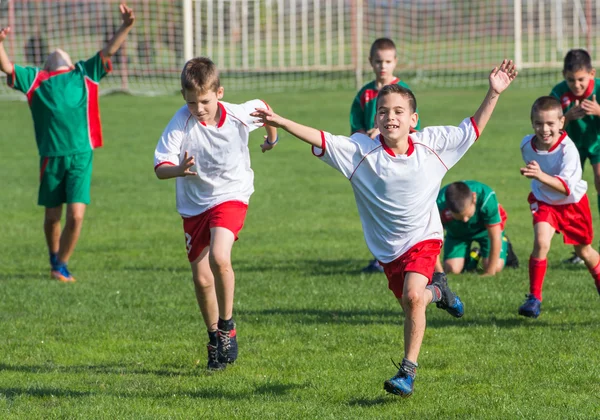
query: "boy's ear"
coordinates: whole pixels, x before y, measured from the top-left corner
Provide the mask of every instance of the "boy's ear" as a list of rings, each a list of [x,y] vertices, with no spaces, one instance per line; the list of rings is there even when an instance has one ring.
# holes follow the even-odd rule
[[[594,69],[593,67],[592,70],[590,72],[591,77],[595,77],[596,71],[595,67]]]
[[[559,122],[560,120],[560,125],[559,129],[562,130],[564,129],[564,125],[565,119],[564,115],[560,117]]]
[[[218,100],[222,99],[224,95],[224,87],[222,86],[220,86],[217,91],[216,95]]]
[[[186,99],[185,96],[185,92],[183,88],[180,90],[180,91],[184,100]]]
[[[418,114],[416,112],[411,115],[410,126],[410,127],[414,128],[417,126],[419,118]]]

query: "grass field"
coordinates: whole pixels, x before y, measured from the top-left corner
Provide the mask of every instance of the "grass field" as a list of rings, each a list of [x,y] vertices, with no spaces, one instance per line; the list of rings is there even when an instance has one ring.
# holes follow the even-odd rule
[[[382,385],[396,370],[389,359],[402,360],[402,313],[383,276],[359,273],[369,258],[350,186],[342,176],[312,156],[308,147],[286,134],[274,152],[260,154],[260,132],[253,133],[251,146],[256,189],[245,225],[233,254],[237,282],[235,308],[241,354],[237,363],[219,374],[206,374],[206,335],[194,297],[179,215],[175,211],[174,182],[157,180],[153,172],[153,152],[159,135],[181,102],[180,98],[104,97],[101,102],[106,146],[95,154],[92,198],[81,239],[69,266],[79,281],[73,285],[51,281],[42,229],[42,209],[37,207],[38,159],[27,104],[1,101],[0,265],[0,418],[299,418],[332,419],[400,418],[600,419],[600,298],[586,269],[559,263],[571,252],[557,235],[550,254],[542,314],[536,321],[517,316],[517,310],[528,290],[527,260],[532,246],[531,218],[526,200],[529,182],[520,176],[519,140],[531,130],[528,119],[530,103],[547,90],[519,89],[517,84],[502,97],[494,117],[479,141],[443,182],[474,178],[492,186],[509,215],[507,229],[523,267],[488,279],[474,275],[452,276],[450,281],[465,303],[466,315],[458,321],[434,307],[428,308],[428,325],[420,358],[415,393],[409,400],[386,395]],[[347,133],[347,114],[354,91],[268,94],[261,96],[282,114],[335,133]],[[482,90],[416,91],[424,125],[456,124],[474,112],[484,94]],[[586,169],[595,227],[599,220],[589,165]],[[246,94],[224,98],[232,103],[254,97]]]

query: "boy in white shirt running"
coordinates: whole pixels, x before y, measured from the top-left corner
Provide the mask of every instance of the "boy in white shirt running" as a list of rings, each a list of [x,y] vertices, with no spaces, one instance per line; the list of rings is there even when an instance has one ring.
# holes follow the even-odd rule
[[[576,255],[583,260],[594,280],[597,289],[600,294],[600,255],[591,246],[593,235],[592,218],[587,195],[587,182],[582,179],[582,168],[579,153],[576,146],[563,129],[565,120],[561,104],[555,97],[545,96],[537,99],[532,106],[531,119],[535,134],[525,136],[521,144],[521,153],[526,166],[521,169],[521,175],[531,179],[531,192],[528,199],[533,218],[534,232],[534,246],[529,262],[530,292],[525,302],[519,309],[519,314],[528,317],[537,318],[541,312],[542,288],[547,267],[547,255],[555,232],[563,233],[563,243],[573,245]]]
[[[243,226],[250,197],[254,190],[248,145],[249,133],[264,124],[256,124],[250,114],[257,107],[268,107],[262,100],[254,100],[238,105],[221,102],[224,93],[215,64],[208,58],[201,57],[192,59],[186,63],[181,75],[181,92],[187,104],[179,109],[167,126],[158,143],[155,153],[155,173],[159,179],[176,178],[176,207],[182,217],[188,256],[191,266],[196,296],[209,336],[207,366],[209,370],[220,370],[236,360],[238,352],[235,323],[233,319],[234,277],[231,262],[231,249]],[[267,126],[265,141],[261,146],[263,152],[272,149],[278,141],[276,128]]]
[[[258,109],[252,115],[265,124],[282,128],[312,146],[313,154],[345,175],[352,185],[367,244],[373,255],[383,264],[389,287],[399,301],[405,314],[404,331],[405,352],[403,361],[396,375],[383,384],[387,392],[408,397],[413,391],[417,360],[425,330],[427,304],[434,302],[455,317],[461,317],[464,313],[462,301],[449,289],[444,273],[433,275],[434,267],[442,245],[443,230],[436,202],[442,178],[459,160],[474,143],[487,124],[500,95],[518,75],[512,61],[504,60],[500,67],[493,70],[489,77],[489,89],[481,105],[473,117],[464,119],[459,127],[427,127],[422,132],[408,133],[417,124],[416,99],[410,90],[397,84],[385,86],[380,90],[377,100],[376,126],[381,134],[374,140],[365,134],[355,133],[351,137],[337,136],[290,121],[265,108]]]

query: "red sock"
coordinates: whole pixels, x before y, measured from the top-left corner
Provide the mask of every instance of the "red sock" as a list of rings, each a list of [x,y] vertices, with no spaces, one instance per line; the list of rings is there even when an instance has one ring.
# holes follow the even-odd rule
[[[544,280],[547,267],[547,259],[540,259],[530,256],[529,263],[530,290],[530,294],[534,295],[538,300],[542,301],[542,288]]]
[[[595,282],[596,287],[599,289],[600,289],[600,262],[593,268],[588,268]]]

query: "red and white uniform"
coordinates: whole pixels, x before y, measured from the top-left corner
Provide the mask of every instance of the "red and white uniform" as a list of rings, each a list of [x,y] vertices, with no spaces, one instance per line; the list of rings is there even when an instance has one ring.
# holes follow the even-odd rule
[[[534,143],[535,135],[531,135],[525,136],[521,143],[521,151],[523,159],[526,164],[534,160],[539,164],[541,170],[546,174],[557,177],[565,187],[567,191],[567,196],[535,179],[531,179],[531,190],[536,199],[543,202],[554,205],[572,204],[579,202],[586,193],[587,189],[587,182],[582,179],[582,170],[579,154],[575,145],[564,131],[556,144],[546,151],[536,149]]]
[[[587,245],[592,243],[593,237],[593,230],[591,213],[587,196],[587,182],[582,179],[582,171],[579,154],[573,142],[564,131],[555,145],[546,151],[537,150],[534,143],[535,135],[529,135],[524,138],[521,144],[522,159],[527,163],[534,160],[539,164],[541,170],[546,174],[557,177],[565,187],[567,194],[563,194],[533,178],[531,184],[532,191],[528,199],[533,217],[533,224],[544,222],[549,224],[558,232],[563,233],[563,243],[573,245]]]
[[[254,175],[250,165],[250,156],[248,146],[249,133],[263,125],[257,125],[249,114],[258,107],[263,108],[267,105],[262,100],[254,100],[238,105],[221,102],[217,103],[221,113],[219,123],[214,127],[200,122],[188,111],[187,106],[183,106],[170,121],[162,135],[155,150],[154,169],[163,164],[178,165],[182,161],[186,150],[189,156],[194,156],[196,165],[189,169],[198,173],[196,176],[177,177],[176,182],[176,202],[178,212],[185,218],[200,214],[222,203],[229,201],[238,201],[247,204],[254,190],[253,183]]]
[[[478,138],[478,130],[472,119],[467,118],[457,127],[450,126],[428,127],[421,131],[409,134],[409,147],[406,154],[397,156],[385,144],[380,136],[374,141],[367,135],[356,133],[350,137],[336,136],[322,132],[322,148],[313,147],[313,153],[348,178],[352,185],[367,245],[375,258],[384,263],[392,262],[420,242],[432,239],[442,241],[443,230],[436,201],[442,179],[448,170],[457,163]]]

